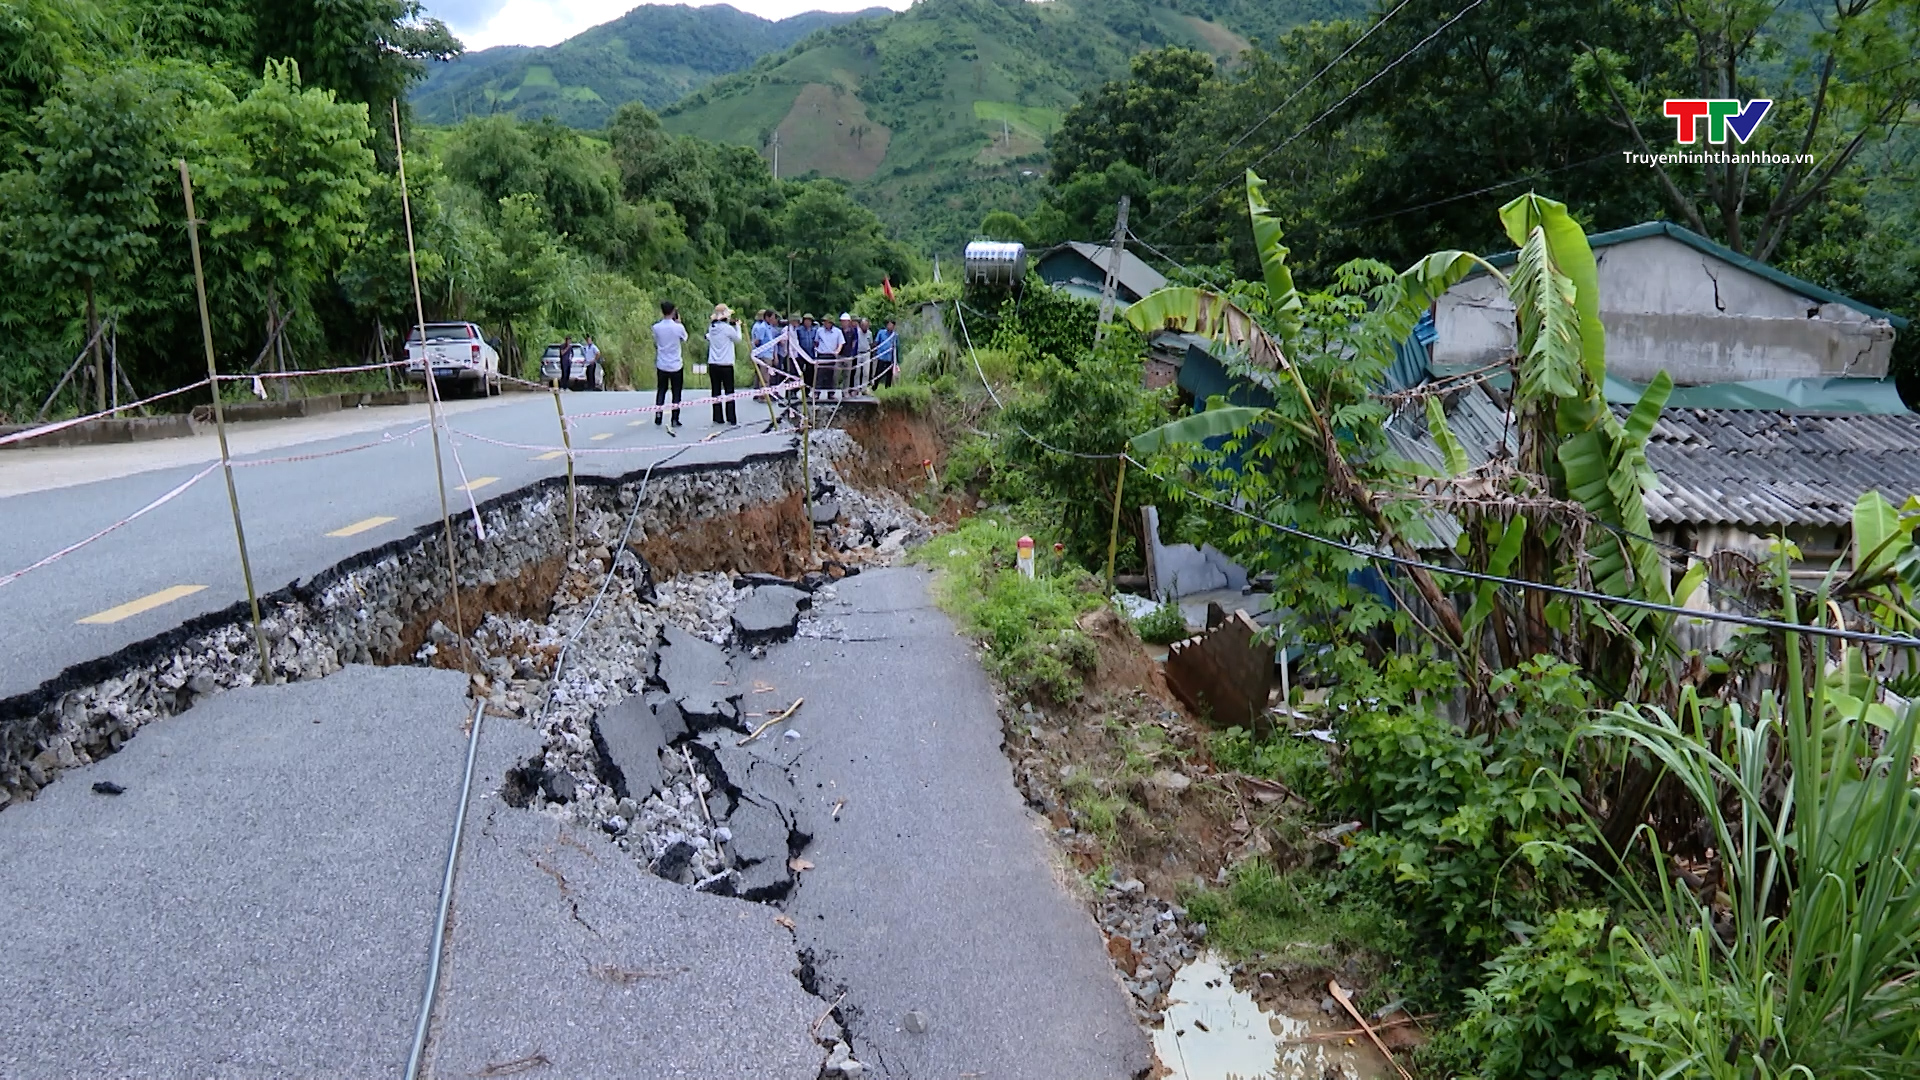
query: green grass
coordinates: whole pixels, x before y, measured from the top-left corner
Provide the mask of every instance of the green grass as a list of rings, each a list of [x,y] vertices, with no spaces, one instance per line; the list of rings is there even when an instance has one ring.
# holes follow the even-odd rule
[[[551,67],[547,65],[531,65],[526,70],[518,87],[525,88],[544,86],[558,88],[559,84],[554,75]]]
[[[1024,106],[1008,102],[976,100],[972,103],[974,115],[979,119],[997,126],[1004,121],[1017,132],[1044,139],[1052,134],[1062,123],[1063,113],[1057,109],[1034,106]]]
[[[1168,644],[1188,637],[1188,628],[1180,606],[1176,603],[1165,603],[1135,621],[1135,627],[1142,640],[1151,644]]]
[[[696,110],[662,116],[662,126],[675,134],[690,134],[714,141],[761,149],[767,138],[791,110],[802,88],[798,83],[765,82],[713,100]],[[782,172],[791,175],[783,161]]]
[[[1209,749],[1216,762],[1224,768],[1254,776],[1280,781],[1303,798],[1314,799],[1321,793],[1327,779],[1328,761],[1325,745],[1314,739],[1279,730],[1265,740],[1256,739],[1247,729],[1236,726],[1210,736]]]
[[[1383,912],[1364,902],[1338,896],[1327,873],[1303,868],[1280,874],[1266,860],[1253,858],[1235,866],[1226,885],[1191,891],[1182,899],[1192,921],[1208,925],[1207,942],[1236,961],[1261,954],[1292,962],[1327,963],[1330,949],[1345,952],[1371,948],[1393,937],[1395,929]]]
[[[931,407],[933,393],[930,384],[902,382],[892,386],[877,387],[874,391],[875,396],[882,406],[916,415],[925,414]]]
[[[1024,527],[1000,515],[969,518],[959,528],[922,546],[913,557],[942,571],[936,594],[943,606],[986,646],[985,667],[1018,695],[1055,704],[1078,699],[1098,657],[1094,643],[1076,628],[1077,616],[1104,603],[1097,580],[1061,562],[1051,551],[1052,538],[1044,529]],[[1016,571],[1017,540],[1023,533],[1034,537],[1036,550],[1036,576],[1029,581]]]

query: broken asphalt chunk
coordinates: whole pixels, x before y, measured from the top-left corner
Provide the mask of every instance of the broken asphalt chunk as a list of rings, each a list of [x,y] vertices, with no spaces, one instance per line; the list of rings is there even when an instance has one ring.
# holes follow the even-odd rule
[[[595,743],[601,758],[599,771],[617,797],[641,800],[662,788],[664,780],[658,755],[669,743],[661,718],[645,700],[628,698],[603,712],[594,722]],[[673,714],[677,724],[677,706]]]
[[[782,584],[758,586],[737,605],[732,617],[732,623],[737,639],[741,644],[750,646],[790,640],[795,634],[800,612],[811,608],[811,598],[805,591]]]

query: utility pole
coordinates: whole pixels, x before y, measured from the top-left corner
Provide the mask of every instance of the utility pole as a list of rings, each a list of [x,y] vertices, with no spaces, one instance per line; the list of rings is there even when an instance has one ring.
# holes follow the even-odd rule
[[[779,175],[779,159],[780,139],[778,129],[773,132],[771,145],[772,149],[772,177],[777,180]]]
[[[1124,195],[1119,198],[1115,227],[1108,255],[1108,265],[1103,288],[1095,344],[1099,345],[1113,316],[1117,277],[1128,231],[1127,226],[1131,198]]]

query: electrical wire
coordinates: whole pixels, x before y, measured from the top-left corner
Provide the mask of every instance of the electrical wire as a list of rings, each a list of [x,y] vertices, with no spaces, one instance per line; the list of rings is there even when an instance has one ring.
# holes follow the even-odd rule
[[[1887,635],[1794,623],[1769,618],[1695,609],[1629,597],[1612,596],[1570,587],[1513,578],[1466,569],[1446,567],[1318,535],[1299,528],[1278,523],[1180,485],[1127,455],[1126,459],[1135,467],[1161,481],[1179,487],[1193,498],[1286,535],[1374,561],[1439,574],[1603,604],[1619,606],[1689,618],[1887,646],[1909,648],[1920,647],[1920,638]]]
[[[1218,164],[1313,85],[1333,67],[1342,61],[1403,9],[1412,0],[1402,0],[1391,11],[1373,23],[1344,50],[1315,73],[1277,106],[1258,121],[1235,138],[1207,168],[1197,172],[1210,171],[1213,165]]]
[[[1920,638],[1888,635],[1794,623],[1757,616],[1710,610],[1697,610],[1664,603],[1609,595],[1575,588],[1433,564],[1323,536],[1272,521],[1199,492],[1158,473],[1129,454],[1086,454],[1055,447],[1012,421],[1008,422],[1019,434],[1047,450],[1070,457],[1095,460],[1123,459],[1148,475],[1177,488],[1200,501],[1286,535],[1371,560],[1432,573],[1544,593],[1606,605],[1631,608],[1687,618],[1901,648],[1920,648]],[[963,305],[956,301],[956,313],[975,368],[992,398],[1004,414],[1004,407],[986,379],[960,309]]]
[[[565,641],[556,656],[553,674],[549,682],[549,690],[541,710],[541,720],[544,724],[560,686],[565,664],[577,642],[594,620],[613,582],[621,554],[627,550],[628,540],[644,506],[644,497],[653,472],[660,466],[669,463],[700,444],[690,444],[647,466],[636,494],[633,509],[628,516],[617,544],[612,550],[605,580],[585,614]]]
[[[1343,107],[1396,67],[1482,4],[1486,0],[1473,0],[1468,5],[1403,53],[1387,64],[1333,105],[1324,110],[1283,141],[1271,148],[1247,166],[1247,170],[1255,169],[1279,152],[1308,133],[1329,115]],[[1239,181],[1239,177],[1230,177],[1203,197],[1190,203],[1182,213],[1162,224],[1154,226],[1152,231],[1155,236],[1161,235]]]

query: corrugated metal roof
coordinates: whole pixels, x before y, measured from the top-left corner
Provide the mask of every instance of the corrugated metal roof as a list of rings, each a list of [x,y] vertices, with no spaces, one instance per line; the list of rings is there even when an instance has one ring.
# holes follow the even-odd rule
[[[1084,242],[1068,242],[1044,252],[1036,265],[1042,275],[1057,287],[1092,287],[1094,299],[1099,297],[1109,259],[1109,246]],[[1122,249],[1116,279],[1121,288],[1140,298],[1167,286],[1167,279],[1129,250]],[[1064,250],[1070,251],[1091,265],[1091,270],[1083,266],[1078,274],[1065,274],[1048,264],[1050,257]]]
[[[1517,433],[1507,422],[1505,412],[1480,385],[1475,384],[1453,395],[1445,405],[1449,428],[1462,445],[1471,466],[1476,468],[1486,463],[1496,449],[1504,444],[1508,457],[1517,454]],[[1441,473],[1445,473],[1445,458],[1429,429],[1423,404],[1404,408],[1385,425],[1385,434],[1394,452],[1406,460],[1423,464]],[[1420,515],[1433,535],[1433,542],[1420,547],[1452,549],[1460,534],[1460,525],[1449,513],[1433,509]]]
[[[1920,491],[1920,415],[1835,415],[1715,409],[1668,409],[1657,423],[1647,446],[1647,457],[1660,482],[1644,499],[1653,524],[1736,524],[1756,527],[1849,524],[1856,499],[1868,490],[1878,490],[1896,505]]]

